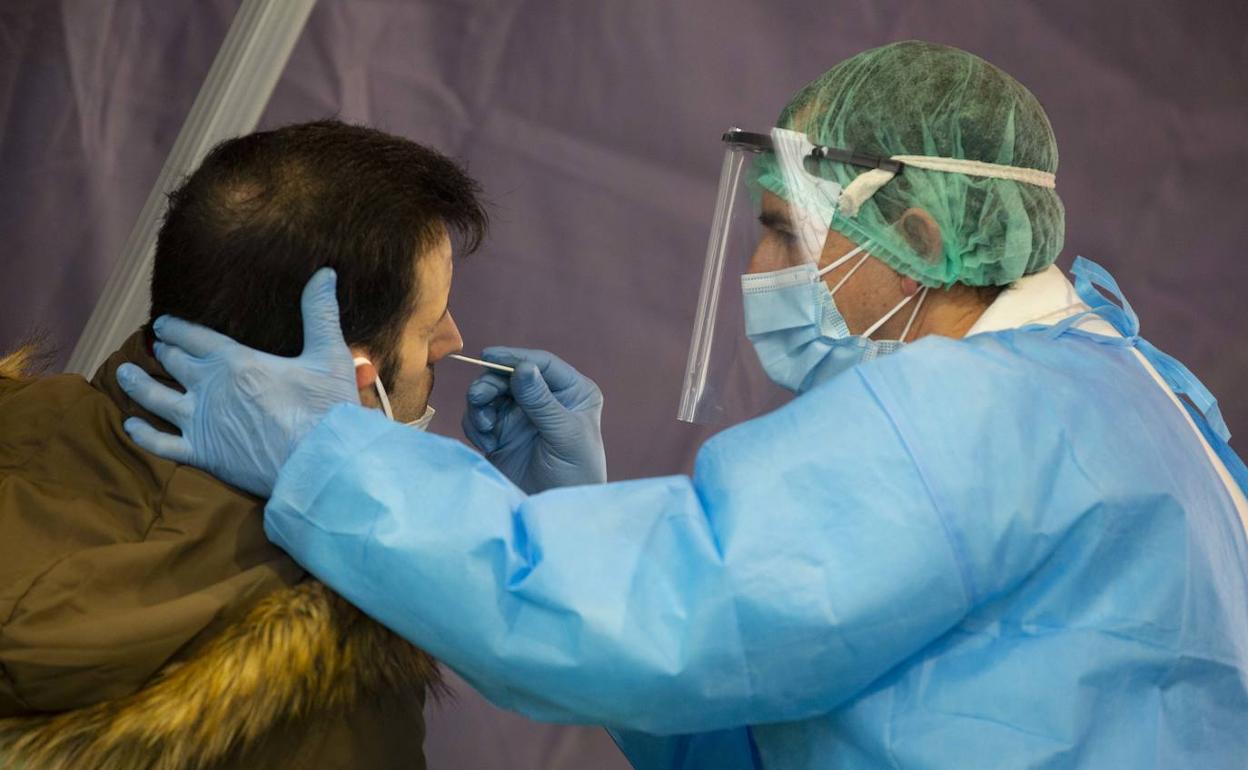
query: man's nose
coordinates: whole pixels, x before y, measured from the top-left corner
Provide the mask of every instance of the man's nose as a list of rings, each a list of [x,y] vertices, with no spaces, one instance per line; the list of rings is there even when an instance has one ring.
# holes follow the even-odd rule
[[[459,352],[463,350],[464,345],[461,333],[452,316],[449,312],[438,330],[430,350],[429,363],[435,363],[450,354]]]

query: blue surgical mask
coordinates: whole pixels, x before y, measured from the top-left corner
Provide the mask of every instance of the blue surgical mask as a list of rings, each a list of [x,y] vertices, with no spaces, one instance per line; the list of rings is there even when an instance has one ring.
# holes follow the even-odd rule
[[[864,244],[819,270],[812,264],[763,273],[742,275],[742,285],[746,331],[768,376],[779,385],[796,393],[802,393],[852,367],[895,351],[903,345],[926,296],[927,289],[904,299],[861,335],[852,335],[835,303],[834,295],[871,255],[864,253]],[[899,340],[874,340],[870,337],[916,296],[920,297]],[[862,259],[831,289],[823,282],[822,276],[860,254]]]

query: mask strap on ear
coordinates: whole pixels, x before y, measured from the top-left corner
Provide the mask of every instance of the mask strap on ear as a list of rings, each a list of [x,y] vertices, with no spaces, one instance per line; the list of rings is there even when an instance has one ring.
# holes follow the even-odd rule
[[[874,333],[894,316],[908,303],[920,293],[916,293],[906,297],[891,310],[865,331],[861,336],[869,339]]]
[[[379,370],[374,381],[374,385],[382,407],[382,410],[386,417],[393,420],[393,414],[387,392],[381,379]],[[356,367],[364,365],[370,365],[373,363],[369,359],[362,357],[354,357],[353,362]]]
[[[861,253],[871,245],[870,240],[862,245],[858,246],[817,271],[817,276],[822,277],[827,273],[846,263],[856,255]]]

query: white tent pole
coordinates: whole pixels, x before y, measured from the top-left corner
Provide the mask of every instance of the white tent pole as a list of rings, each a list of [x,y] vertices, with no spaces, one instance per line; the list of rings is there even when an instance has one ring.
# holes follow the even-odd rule
[[[316,0],[243,0],[137,221],[68,362],[67,370],[88,376],[146,320],[149,308],[149,279],[156,237],[167,203],[166,197],[201,161],[209,149],[222,140],[252,131],[264,110]]]

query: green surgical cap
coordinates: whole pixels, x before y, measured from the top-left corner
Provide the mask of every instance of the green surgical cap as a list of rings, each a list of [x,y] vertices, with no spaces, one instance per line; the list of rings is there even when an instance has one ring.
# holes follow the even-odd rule
[[[922,155],[971,160],[1056,173],[1058,160],[1055,136],[1043,108],[1028,90],[1003,71],[980,58],[957,48],[910,40],[867,51],[837,65],[796,94],[781,114],[779,126],[804,132],[813,143],[875,155]],[[1025,183],[907,167],[863,204],[855,218],[837,212],[829,226],[857,243],[872,242],[871,252],[901,273],[930,286],[960,284],[979,286],[1005,285],[1054,263],[1064,240],[1064,207],[1054,190]],[[894,225],[911,206],[926,210],[940,227],[943,254],[922,257]],[[865,170],[842,163],[828,163],[831,174],[843,187]]]

